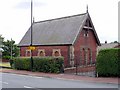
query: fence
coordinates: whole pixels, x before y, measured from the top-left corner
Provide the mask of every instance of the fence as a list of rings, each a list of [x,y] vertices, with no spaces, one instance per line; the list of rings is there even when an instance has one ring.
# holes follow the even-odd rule
[[[67,68],[65,68],[64,71],[66,74],[73,74],[77,75],[88,76],[95,77],[96,75],[96,65],[94,64],[90,65],[82,66],[78,66]]]

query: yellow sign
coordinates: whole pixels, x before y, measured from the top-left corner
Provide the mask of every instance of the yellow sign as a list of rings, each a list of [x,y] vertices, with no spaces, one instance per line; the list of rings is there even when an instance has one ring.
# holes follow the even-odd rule
[[[35,47],[33,46],[29,46],[28,49],[33,50],[35,50]]]

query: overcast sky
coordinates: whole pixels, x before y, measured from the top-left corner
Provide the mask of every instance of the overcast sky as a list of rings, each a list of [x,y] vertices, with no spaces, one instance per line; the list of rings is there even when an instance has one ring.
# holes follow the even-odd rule
[[[106,40],[109,42],[118,41],[118,1],[120,0],[33,0],[33,15],[35,19],[35,21],[39,21],[43,20],[50,19],[67,16],[79,14],[87,12],[86,11],[86,5],[88,5],[90,15],[95,28],[101,43],[102,43]],[[16,41],[16,44],[18,44],[30,26],[30,1],[32,0],[1,0],[0,5],[0,34],[6,39],[10,40],[11,38]]]

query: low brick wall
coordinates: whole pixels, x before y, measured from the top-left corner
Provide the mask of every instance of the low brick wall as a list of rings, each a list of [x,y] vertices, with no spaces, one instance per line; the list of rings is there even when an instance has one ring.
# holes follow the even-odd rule
[[[78,66],[77,69],[76,68],[77,67],[66,68],[64,69],[64,73],[76,73],[76,70],[77,70],[78,74],[79,73],[86,72],[90,72],[95,71],[96,67],[95,69],[95,65],[90,65],[92,66]]]
[[[8,62],[10,61],[6,59],[2,59],[2,62]]]

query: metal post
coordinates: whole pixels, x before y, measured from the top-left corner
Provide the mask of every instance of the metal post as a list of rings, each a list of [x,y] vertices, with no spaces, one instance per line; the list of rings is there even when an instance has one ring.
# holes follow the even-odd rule
[[[32,15],[33,9],[32,11],[33,7],[32,9],[33,5],[33,1],[31,0],[31,42],[30,46],[32,46],[32,38],[33,40],[32,33]],[[31,72],[33,69],[33,53],[31,49]]]
[[[12,42],[12,37],[11,40],[11,60],[12,58],[12,45],[13,47]]]

